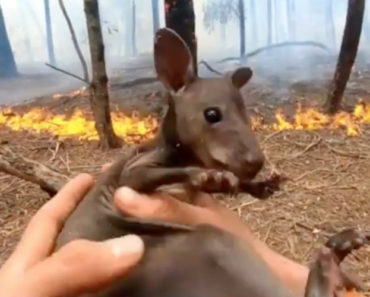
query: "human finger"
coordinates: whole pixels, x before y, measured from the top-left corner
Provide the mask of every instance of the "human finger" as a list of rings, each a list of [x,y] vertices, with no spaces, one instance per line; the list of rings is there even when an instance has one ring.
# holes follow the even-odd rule
[[[24,296],[55,297],[75,296],[80,294],[94,292],[104,288],[111,283],[125,275],[133,267],[139,262],[143,255],[144,251],[144,243],[140,237],[133,235],[129,235],[124,237],[98,243],[87,241],[75,241],[66,246],[39,265],[29,271],[29,276],[25,284],[22,284]]]
[[[42,260],[49,255],[55,243],[55,239],[67,218],[73,211],[81,200],[86,194],[93,184],[93,177],[87,174],[80,174],[64,186],[56,196],[55,196],[42,207],[31,220],[24,233],[15,251],[9,260],[10,263],[17,263],[18,269],[25,269]]]
[[[126,187],[118,189],[115,195],[115,204],[118,209],[124,213],[138,218],[145,219],[163,220],[168,222],[184,224],[198,224],[202,222],[207,211],[207,210],[175,199],[165,193],[158,193],[151,196],[138,193],[130,188]]]

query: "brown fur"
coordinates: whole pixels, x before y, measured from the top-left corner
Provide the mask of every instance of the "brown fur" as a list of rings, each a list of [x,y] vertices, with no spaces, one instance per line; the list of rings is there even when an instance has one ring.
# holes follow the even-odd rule
[[[242,249],[235,239],[225,233],[209,227],[205,229],[154,221],[147,221],[124,216],[115,209],[113,201],[113,193],[118,187],[126,185],[138,191],[150,192],[163,185],[180,183],[193,190],[206,190],[212,192],[228,192],[240,190],[253,193],[257,197],[265,198],[271,194],[269,183],[254,183],[252,180],[263,166],[263,156],[251,127],[239,89],[247,83],[253,74],[249,68],[242,68],[233,73],[231,77],[218,79],[201,79],[193,75],[191,54],[184,43],[173,31],[165,29],[157,33],[154,51],[156,68],[159,78],[167,88],[169,107],[158,136],[154,141],[139,147],[128,156],[117,161],[98,181],[67,221],[57,241],[57,249],[75,239],[86,239],[100,241],[132,233],[143,236],[146,246],[146,254],[142,262],[129,277],[94,296],[112,297],[117,296],[143,297],[148,296],[165,296],[178,297],[191,295],[195,297],[239,296],[264,297],[278,297],[288,296],[287,290],[278,282],[259,257],[252,249]],[[222,115],[222,119],[216,123],[209,122],[205,117],[205,111],[210,108],[216,108]]]

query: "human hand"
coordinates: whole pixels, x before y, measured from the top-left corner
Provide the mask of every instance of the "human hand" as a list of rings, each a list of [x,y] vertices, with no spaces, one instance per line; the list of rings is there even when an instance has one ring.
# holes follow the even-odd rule
[[[189,204],[181,201],[178,196],[184,195],[184,192],[168,192],[162,191],[150,196],[137,193],[133,190],[127,187],[123,187],[116,192],[115,197],[115,203],[117,208],[124,213],[131,216],[144,219],[152,219],[175,223],[192,225],[209,224],[234,234],[239,237],[242,235],[247,237],[248,240],[253,238],[251,231],[234,212],[223,206],[210,195],[206,193],[198,193],[191,199],[195,204]],[[102,166],[102,171],[105,172],[111,167],[112,163],[107,163]]]
[[[206,224],[214,226],[229,232],[260,254],[270,268],[280,279],[291,290],[295,296],[304,296],[305,287],[308,275],[308,268],[285,257],[271,249],[254,235],[246,224],[232,211],[215,200],[209,195],[205,193],[199,193],[192,200],[194,204],[189,204],[176,199],[176,195],[163,192],[158,193],[150,196],[138,193],[129,188],[125,187],[118,190],[115,195],[115,203],[117,208],[122,212],[128,215],[144,219],[151,219],[183,224],[194,225]]]
[[[206,193],[197,193],[191,200],[195,203],[189,204],[177,199],[177,195],[171,192],[158,192],[152,195],[140,194],[129,188],[123,187],[116,192],[115,197],[115,203],[117,208],[125,214],[138,218],[145,219],[158,220],[181,224],[194,225],[209,224],[229,232],[238,237],[245,238],[249,240],[254,238],[249,228],[243,222],[236,213],[219,203],[210,195]]]
[[[31,220],[18,245],[13,253],[0,270],[0,296],[15,297],[63,297],[96,291],[105,287],[116,279],[124,276],[142,257],[144,248],[142,240],[138,237],[132,235],[97,243],[83,240],[74,241],[53,254],[53,250],[56,238],[65,221],[88,191],[93,186],[93,178],[83,173],[71,181],[53,198],[43,206]]]

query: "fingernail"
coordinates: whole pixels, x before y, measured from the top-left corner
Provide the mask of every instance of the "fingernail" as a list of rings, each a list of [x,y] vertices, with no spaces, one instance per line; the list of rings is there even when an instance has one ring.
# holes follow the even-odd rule
[[[107,244],[111,246],[111,250],[115,258],[120,258],[123,256],[134,256],[141,257],[144,251],[144,245],[143,240],[139,237],[135,235],[128,235],[121,238],[114,239],[107,241]]]
[[[117,190],[116,195],[116,199],[117,199],[122,203],[125,205],[129,206],[134,205],[144,200],[143,195],[141,195],[135,191],[130,188],[126,187],[124,187]]]

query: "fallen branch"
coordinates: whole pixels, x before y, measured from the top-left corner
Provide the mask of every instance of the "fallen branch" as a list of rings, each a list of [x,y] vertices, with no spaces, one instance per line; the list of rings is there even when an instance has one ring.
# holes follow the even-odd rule
[[[72,23],[68,14],[65,7],[63,0],[59,0],[59,4],[63,14],[66,20],[70,33],[71,33],[72,41],[82,66],[84,75],[84,81],[89,81],[89,76],[87,64],[83,55],[76,36]]]
[[[3,146],[0,146],[0,170],[6,173],[38,185],[42,188],[41,189],[52,195],[56,194],[69,179],[68,177],[62,174],[55,170],[35,161],[28,159],[17,154],[7,147]]]
[[[295,154],[288,159],[291,160],[299,157],[303,155],[321,143],[323,139],[320,137],[316,137],[318,138],[307,146],[306,147],[304,150],[296,154]]]
[[[113,89],[124,89],[134,87],[139,85],[148,84],[156,82],[158,82],[158,79],[155,77],[143,77],[145,78],[140,78],[130,81],[118,84],[113,85],[112,88]],[[223,74],[220,72],[212,68],[207,62],[203,61],[202,61],[198,64],[202,64],[204,65],[212,72],[222,76]],[[138,69],[140,68],[136,68],[134,69]]]
[[[153,83],[158,81],[159,80],[155,77],[144,77],[146,78],[141,78],[130,81],[124,83],[112,85],[112,89],[123,89],[132,87],[144,84],[148,84]]]
[[[90,83],[83,78],[79,76],[67,71],[52,65],[48,63],[45,63],[45,65],[57,71],[72,77],[81,81],[87,84],[88,84]]]
[[[292,46],[311,46],[320,48],[324,50],[329,51],[329,49],[323,44],[317,42],[311,41],[304,41],[300,42],[287,42],[279,43],[259,48],[241,57],[231,57],[218,61],[218,63],[222,63],[230,61],[237,61],[253,57],[263,52],[274,49],[283,47]]]
[[[203,61],[199,62],[199,65],[202,64],[206,67],[209,71],[221,76],[223,75],[222,73],[216,70],[209,65],[206,61],[202,60]]]

